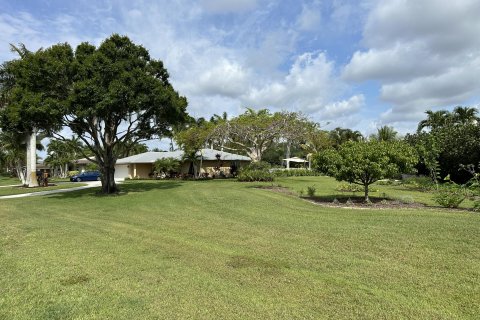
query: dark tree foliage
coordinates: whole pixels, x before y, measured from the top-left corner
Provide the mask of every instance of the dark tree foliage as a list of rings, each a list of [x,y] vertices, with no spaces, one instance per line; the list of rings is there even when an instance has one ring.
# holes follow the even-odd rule
[[[471,164],[476,166],[480,161],[480,124],[477,109],[468,107],[459,107],[454,108],[452,112],[442,110],[434,112],[430,110],[426,112],[427,118],[419,123],[417,134],[407,135],[405,139],[408,143],[415,147],[419,153],[421,162],[417,166],[421,172],[424,166],[431,175],[433,166],[435,161],[438,165],[438,178],[442,179],[449,175],[451,180],[457,183],[465,183],[471,178],[471,174],[461,169],[462,165],[466,165]]]
[[[161,61],[152,59],[146,49],[131,42],[126,36],[112,35],[97,48],[87,43],[82,43],[76,48],[71,69],[71,88],[67,101],[57,112],[63,115],[62,125],[69,127],[86,145],[95,157],[91,160],[98,165],[102,174],[102,193],[113,193],[118,190],[114,180],[115,164],[120,152],[124,153],[136,145],[140,141],[167,134],[172,126],[186,120],[186,98],[180,96],[168,81],[169,76]]]

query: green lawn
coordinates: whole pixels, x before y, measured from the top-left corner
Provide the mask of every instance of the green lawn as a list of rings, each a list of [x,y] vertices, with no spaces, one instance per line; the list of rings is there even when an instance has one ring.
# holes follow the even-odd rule
[[[306,193],[308,187],[313,185],[316,189],[316,196],[333,198],[342,196],[363,197],[365,193],[361,192],[341,192],[336,190],[337,187],[342,184],[347,184],[344,182],[339,182],[329,177],[323,176],[317,177],[304,177],[282,178],[277,178],[272,184],[289,188],[297,194],[302,190]],[[400,185],[382,185],[375,183],[370,186],[369,197],[374,197],[394,199],[413,199],[414,202],[436,207],[440,206],[433,200],[434,192],[423,192]],[[468,209],[473,207],[473,202],[467,199],[461,203],[460,208]]]
[[[132,181],[123,185],[124,194],[110,197],[96,196],[93,189],[44,197],[0,200],[0,319],[310,319],[478,319],[480,309],[480,215],[470,212],[435,210],[359,210],[322,207],[292,196],[254,188],[252,184],[229,181],[180,182],[172,181]],[[317,190],[327,190],[331,180],[311,177],[280,179],[278,183],[297,188],[315,183]]]
[[[0,196],[14,195],[19,194],[39,192],[52,190],[65,189],[73,188],[81,186],[85,186],[87,184],[81,183],[72,183],[68,182],[66,183],[62,183],[52,186],[46,187],[26,188],[21,186],[7,187],[1,187],[0,190]]]
[[[12,178],[8,177],[0,176],[0,186],[17,185],[21,185],[21,183],[18,178]]]

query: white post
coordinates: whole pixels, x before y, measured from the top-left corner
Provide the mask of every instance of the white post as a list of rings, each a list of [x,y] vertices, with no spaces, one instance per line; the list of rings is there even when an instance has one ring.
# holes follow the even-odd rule
[[[136,163],[134,163],[133,170],[133,178],[136,178],[137,174],[136,165]]]
[[[288,171],[290,168],[290,160],[286,160],[287,165],[286,168]]]

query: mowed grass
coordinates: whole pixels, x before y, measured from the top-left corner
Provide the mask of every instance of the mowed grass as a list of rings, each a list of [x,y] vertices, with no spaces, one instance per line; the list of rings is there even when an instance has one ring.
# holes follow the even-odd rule
[[[47,187],[39,187],[29,188],[21,186],[14,186],[12,187],[8,186],[0,187],[0,196],[4,196],[21,194],[48,191],[52,190],[67,189],[83,186],[87,184],[77,183],[63,182],[55,185],[51,185]]]
[[[302,189],[305,197],[307,194],[307,188],[313,186],[316,190],[315,196],[323,198],[326,201],[331,201],[336,197],[364,197],[364,192],[343,192],[337,190],[340,185],[348,185],[344,182],[339,182],[332,178],[324,176],[316,177],[302,177],[278,178],[269,185],[286,187],[298,195]],[[383,185],[375,183],[369,186],[369,196],[372,198],[389,199],[403,201],[411,201],[431,207],[440,207],[440,205],[434,201],[435,192],[425,192],[421,191],[401,185]],[[473,202],[467,198],[460,204],[459,208],[464,209],[471,209],[473,206]]]
[[[124,194],[110,197],[96,196],[92,189],[53,196],[0,201],[0,319],[353,319],[478,319],[480,306],[480,215],[469,212],[452,212],[441,210],[359,210],[322,207],[292,196],[254,188],[249,184],[227,181],[181,182],[171,181],[129,182],[122,186]],[[317,179],[317,191],[326,178],[288,178],[279,182],[299,186]]]
[[[0,176],[0,186],[18,185],[21,185],[21,183],[18,178],[14,178],[8,177]]]

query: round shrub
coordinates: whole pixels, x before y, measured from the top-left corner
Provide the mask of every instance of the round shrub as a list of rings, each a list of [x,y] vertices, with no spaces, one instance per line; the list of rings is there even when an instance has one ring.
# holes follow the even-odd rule
[[[274,180],[274,175],[270,171],[270,164],[263,162],[253,162],[250,164],[240,169],[238,176],[238,181],[246,182],[263,181],[267,181],[269,182]]]

